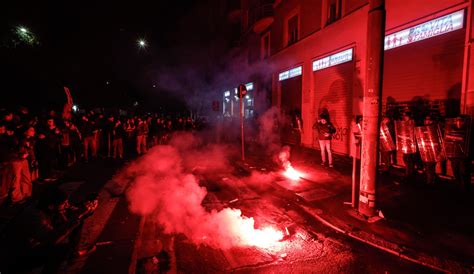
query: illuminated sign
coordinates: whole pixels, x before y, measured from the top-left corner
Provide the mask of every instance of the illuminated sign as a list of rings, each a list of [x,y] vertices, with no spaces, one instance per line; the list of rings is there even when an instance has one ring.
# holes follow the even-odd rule
[[[279,81],[285,80],[289,78],[289,71],[286,71],[279,74]]]
[[[245,85],[247,90],[248,91],[253,90],[253,82],[250,82]]]
[[[302,66],[301,66],[294,68],[283,72],[279,74],[279,81],[285,80],[291,78],[298,76],[302,74]]]
[[[406,45],[412,43],[427,39],[444,34],[463,28],[464,20],[464,10],[460,10],[452,13],[429,21],[412,27],[389,35],[385,36],[385,42],[384,49],[387,50]]]
[[[300,66],[295,68],[294,68],[289,71],[289,78],[295,77],[301,75],[302,73],[302,67]]]
[[[340,64],[351,61],[353,57],[353,48],[351,48],[334,54],[314,61],[312,67],[313,67],[313,71],[321,70],[327,68]]]

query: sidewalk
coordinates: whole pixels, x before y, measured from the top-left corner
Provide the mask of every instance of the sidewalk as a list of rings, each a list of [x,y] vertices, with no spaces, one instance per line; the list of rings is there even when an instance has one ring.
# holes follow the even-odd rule
[[[415,181],[403,184],[400,179],[401,170],[392,169],[389,175],[379,177],[377,189],[377,206],[385,218],[374,223],[366,222],[355,210],[351,208],[352,162],[351,158],[335,155],[334,168],[321,167],[319,151],[303,148],[292,150],[291,161],[294,168],[304,173],[303,178],[292,184],[278,182],[279,185],[302,197],[308,206],[307,210],[323,222],[337,230],[350,236],[409,260],[417,262],[441,271],[470,273],[474,264],[474,199],[474,192],[468,193],[460,186],[456,186],[452,181],[442,181],[438,184],[430,186],[424,184],[423,174],[419,174]],[[250,165],[261,166],[262,160],[253,158],[249,152],[247,161]]]

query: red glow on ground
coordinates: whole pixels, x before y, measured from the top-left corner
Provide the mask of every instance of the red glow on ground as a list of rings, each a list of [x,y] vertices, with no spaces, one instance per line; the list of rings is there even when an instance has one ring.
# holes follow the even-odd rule
[[[234,234],[240,238],[241,244],[249,246],[253,246],[261,248],[273,248],[278,246],[282,243],[278,242],[284,237],[284,233],[272,227],[266,227],[259,229],[254,229],[254,218],[240,217],[240,210],[232,210],[231,214],[239,217],[233,220],[231,230]]]
[[[244,231],[242,231],[244,236],[244,240],[248,245],[263,248],[268,248],[276,246],[283,237],[283,233],[271,227],[267,227],[262,229],[255,229],[252,227],[243,227]]]
[[[296,170],[292,167],[290,163],[288,163],[284,172],[284,176],[292,180],[297,180],[304,175],[302,173]]]

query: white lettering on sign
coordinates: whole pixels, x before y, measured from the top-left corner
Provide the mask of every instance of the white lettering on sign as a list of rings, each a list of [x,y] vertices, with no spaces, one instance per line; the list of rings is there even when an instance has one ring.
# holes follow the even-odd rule
[[[245,85],[247,90],[248,91],[253,90],[253,82],[250,82]]]
[[[302,74],[302,67],[300,66],[295,68],[294,68],[289,71],[289,78],[292,78],[298,76]]]
[[[389,35],[385,36],[385,40],[384,49],[387,50],[406,45],[412,43],[427,39],[444,34],[460,29],[464,28],[464,10],[460,10],[452,13],[432,20],[412,27]]]
[[[230,91],[225,91],[224,93],[224,97],[229,97],[230,95]]]
[[[326,57],[313,61],[313,71],[321,70],[330,67],[347,62],[351,61],[353,58],[353,48],[348,49]]]
[[[300,66],[280,73],[279,76],[279,81],[285,80],[291,78],[298,76],[302,74],[302,66]]]
[[[289,78],[289,71],[285,71],[279,74],[279,81],[285,80]]]

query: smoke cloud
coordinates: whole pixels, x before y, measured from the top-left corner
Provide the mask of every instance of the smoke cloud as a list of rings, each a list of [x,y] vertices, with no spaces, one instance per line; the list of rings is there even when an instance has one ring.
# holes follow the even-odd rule
[[[163,145],[152,148],[147,154],[130,164],[114,178],[122,186],[128,185],[126,196],[129,202],[129,209],[133,213],[154,218],[164,229],[166,233],[179,233],[183,234],[196,245],[205,244],[213,247],[226,249],[235,246],[256,246],[265,247],[276,242],[282,238],[282,233],[271,228],[254,229],[254,219],[242,216],[240,209],[225,208],[219,211],[214,210],[209,212],[201,204],[207,194],[206,188],[199,185],[198,178],[192,173],[207,174],[212,174],[231,171],[228,150],[231,156],[234,150],[230,147],[225,145],[207,144],[199,137],[189,133],[175,135],[169,145]],[[254,175],[250,177],[251,182],[263,177],[260,175]]]

